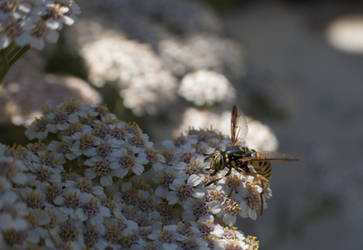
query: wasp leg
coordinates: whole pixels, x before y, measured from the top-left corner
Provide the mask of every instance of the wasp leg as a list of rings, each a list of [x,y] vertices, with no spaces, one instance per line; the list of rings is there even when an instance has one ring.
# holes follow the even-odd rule
[[[208,186],[218,181],[224,177],[216,179],[215,179],[204,185],[207,186]],[[215,176],[217,174],[218,170],[215,170],[214,172],[209,175],[211,176]]]
[[[260,210],[260,216],[264,215],[263,214],[264,207],[264,203],[263,194],[265,194],[267,189],[269,186],[269,180],[263,176],[258,174],[256,174],[256,177],[259,181],[263,190],[262,191],[260,194],[261,207]],[[266,187],[265,185],[266,182]]]
[[[260,194],[260,200],[261,204],[260,211],[260,216],[264,215],[263,214],[264,206],[264,201],[263,194],[265,194],[270,182],[269,181],[267,178],[261,175],[251,171],[247,171],[249,172],[247,174],[252,176],[259,180],[259,184],[260,184],[262,188],[262,192]]]
[[[216,182],[217,182],[225,177],[229,176],[231,174],[232,170],[232,168],[230,168],[226,175],[222,177],[215,179],[204,185],[207,186],[208,186]],[[213,176],[218,172],[218,171],[219,170],[215,171],[211,174],[209,175]]]
[[[233,189],[232,187],[228,195],[229,199],[231,197],[233,190],[234,192],[234,187]]]
[[[209,175],[214,176],[218,173],[218,170],[216,169]]]
[[[265,191],[264,182],[261,182],[261,183],[263,190],[260,194],[261,207],[260,208],[260,216],[264,215],[263,214],[264,206],[264,202],[263,195]]]

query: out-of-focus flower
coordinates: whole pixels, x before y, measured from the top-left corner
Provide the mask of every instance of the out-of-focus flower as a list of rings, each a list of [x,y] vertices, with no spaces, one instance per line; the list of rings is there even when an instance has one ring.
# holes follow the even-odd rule
[[[253,148],[264,151],[273,151],[277,150],[278,146],[278,141],[272,130],[266,125],[256,120],[250,119],[247,120],[248,124],[248,133],[246,137],[246,141],[251,148]]]
[[[134,8],[138,11],[148,16],[153,17],[157,17],[161,18],[164,22],[169,24],[185,32],[198,31],[204,31],[217,32],[221,30],[221,25],[220,21],[214,11],[206,5],[196,2],[188,0],[178,0],[174,1],[162,0],[153,0],[149,1],[137,0],[135,1],[131,0],[127,0],[133,3]],[[185,16],[189,16],[186,20]]]
[[[362,33],[363,27],[363,17],[360,15],[346,15],[348,16],[343,16],[336,19],[331,22],[327,28],[326,32],[326,36],[328,41],[332,46],[336,48],[347,52],[360,54],[363,53],[363,37]]]
[[[171,70],[178,75],[183,75],[191,71],[204,69],[208,69],[238,77],[244,73],[243,60],[243,52],[241,46],[232,40],[211,34],[203,33],[205,34],[195,34],[187,35],[183,38],[167,39],[162,39],[158,46],[161,56]]]
[[[119,88],[120,94],[124,101],[125,106],[133,110],[136,114],[149,113],[154,113],[160,107],[164,105],[174,98],[176,86],[176,80],[170,72],[165,70],[162,62],[152,51],[147,45],[141,44],[127,39],[122,36],[115,33],[105,33],[94,41],[90,41],[82,47],[81,52],[85,59],[91,81],[98,86],[101,86],[107,82],[112,82]]]
[[[205,129],[212,128],[218,131],[227,136],[230,136],[231,130],[230,132],[231,112],[229,111],[225,111],[220,114],[208,111],[202,111],[192,108],[188,108],[185,112],[182,119],[181,125],[174,131],[174,135],[180,135],[186,131],[190,128],[198,128]],[[245,120],[241,120],[239,126],[243,129],[240,129],[240,142],[244,143],[248,146],[255,149],[265,151],[275,151],[278,146],[278,142],[275,135],[269,127],[256,120],[250,119]],[[247,126],[243,123],[247,122]]]
[[[235,95],[235,91],[232,85],[227,78],[220,74],[215,72],[211,71],[200,70],[189,74],[184,77],[181,82],[181,85],[179,89],[179,95],[183,96],[186,100],[190,101],[199,106],[206,105],[211,105],[216,103],[227,102],[233,102]]]
[[[84,81],[78,78],[69,76],[60,76],[49,74],[45,76],[42,72],[43,60],[38,54],[33,53],[29,53],[22,58],[11,70],[5,80],[5,84],[0,94],[0,98],[2,105],[1,111],[6,115],[3,121],[7,118],[13,123],[17,125],[29,125],[36,117],[40,116],[43,105],[56,105],[70,98],[76,98],[82,102],[95,105],[100,103],[102,99],[100,95]]]
[[[132,13],[135,15],[147,16],[150,20],[157,19],[168,24],[179,31],[186,32],[204,31],[213,32],[219,32],[222,26],[220,21],[215,12],[211,8],[204,4],[189,0],[175,0],[171,1],[167,0],[151,0],[147,1],[143,0],[110,0],[102,3],[94,0],[90,1],[88,0],[87,3],[91,2],[94,6],[94,7],[107,13],[111,11],[111,15],[115,15],[119,13]]]
[[[153,145],[148,138],[135,123],[127,123],[120,121],[103,106],[91,107],[72,101],[46,108],[42,116],[31,124],[25,132],[30,140],[38,140],[23,147],[7,147],[0,145],[0,198],[0,218],[5,219],[8,224],[0,226],[0,248],[46,247],[59,250],[69,246],[75,249],[94,248],[140,249],[144,248],[173,249],[189,248],[194,249],[249,249],[257,244],[255,238],[247,237],[233,226],[237,217],[249,217],[255,220],[259,202],[259,194],[262,189],[253,176],[234,171],[230,177],[222,178],[206,188],[204,184],[211,178],[208,172],[209,163],[204,161],[206,152],[213,152],[231,140],[211,130],[192,130],[173,141],[165,141],[161,150],[150,151]],[[265,199],[270,197],[270,189],[264,193]],[[227,178],[237,180],[233,186]],[[8,205],[12,206],[12,211],[5,209]],[[239,194],[228,195],[234,190]]]
[[[117,86],[125,106],[131,109],[135,114],[140,115],[145,113],[152,114],[159,110],[173,100],[177,90],[176,82],[190,72],[201,70],[214,71],[225,75],[232,79],[239,78],[243,72],[243,50],[238,43],[221,35],[221,22],[211,9],[202,4],[184,0],[168,1],[162,0],[142,1],[138,0],[134,1],[127,0],[115,1],[111,0],[106,2],[88,1],[84,9],[82,19],[66,33],[67,47],[80,51],[88,69],[88,77],[95,86],[102,86],[107,83],[111,83]],[[226,97],[231,99],[232,94],[220,96],[215,96],[220,98],[217,102]],[[221,74],[219,86],[223,88],[225,82]],[[189,20],[184,20],[187,15]],[[212,103],[215,101],[205,100]]]
[[[0,0],[0,48],[7,48],[13,41],[19,46],[23,46],[28,44],[32,47],[39,49],[44,48],[44,40],[53,43],[57,41],[58,37],[58,31],[62,29],[64,24],[67,25],[71,25],[74,23],[76,16],[80,14],[80,8],[74,0],[42,0],[38,1],[16,0]]]

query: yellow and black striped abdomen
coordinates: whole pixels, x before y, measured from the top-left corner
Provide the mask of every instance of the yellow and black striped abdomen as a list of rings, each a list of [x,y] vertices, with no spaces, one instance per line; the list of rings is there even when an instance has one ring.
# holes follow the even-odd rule
[[[255,169],[257,173],[265,177],[265,178],[269,178],[271,175],[272,169],[271,162],[267,161],[252,161],[252,163],[251,163]]]

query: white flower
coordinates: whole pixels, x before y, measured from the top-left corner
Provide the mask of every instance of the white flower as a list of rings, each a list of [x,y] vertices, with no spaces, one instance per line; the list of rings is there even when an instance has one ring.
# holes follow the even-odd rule
[[[100,87],[108,81],[114,83],[119,90],[119,95],[124,99],[124,105],[132,110],[135,114],[140,115],[147,113],[152,115],[161,107],[166,105],[175,98],[176,84],[176,80],[170,72],[164,69],[163,63],[154,53],[149,46],[132,41],[127,39],[121,35],[104,28],[97,38],[80,45],[81,47],[81,53],[84,58],[89,71],[89,77],[93,83]],[[87,27],[90,22],[86,22]]]
[[[248,133],[246,137],[246,143],[249,147],[257,150],[266,151],[274,151],[276,150],[278,146],[278,142],[276,137],[270,128],[267,126],[258,121],[254,120],[249,120],[248,123]]]
[[[90,157],[91,156],[96,156],[96,150],[95,146],[97,142],[98,138],[97,138],[90,133],[90,128],[87,126],[83,126],[82,129],[84,131],[78,132],[76,132],[76,133],[72,135],[74,142],[73,146],[71,147],[72,151],[74,151],[76,155],[81,154],[83,154]]]
[[[110,158],[111,163],[110,166],[114,171],[114,175],[120,178],[124,177],[126,175],[130,172],[131,172],[137,175],[141,175],[142,174],[144,170],[144,166],[148,161],[144,152],[139,150],[139,149],[131,147],[127,148],[121,148],[120,150],[113,152]]]
[[[190,176],[186,181],[186,176],[182,176],[177,178],[171,183],[169,187],[171,190],[167,195],[167,197],[166,197],[170,205],[176,204],[179,200],[183,205],[183,201],[184,201],[192,197],[201,199],[204,195],[204,191],[201,189],[195,188],[196,186],[200,184],[201,181],[199,177],[195,175],[192,175],[191,179]]]
[[[77,157],[81,155],[81,151],[79,150],[72,150],[73,140],[73,138],[69,136],[63,136],[60,142],[58,141],[52,141],[49,145],[49,150],[59,153],[64,155],[65,158],[69,160],[73,160]]]
[[[226,77],[216,72],[203,70],[201,70],[189,74],[184,77],[181,82],[181,85],[178,92],[181,96],[199,106],[206,105],[210,105],[224,101],[232,101],[235,95],[235,91],[233,87]]]
[[[5,80],[5,84],[0,94],[0,99],[3,100],[4,114],[10,119],[13,124],[29,126],[34,120],[40,117],[44,105],[54,105],[65,101],[64,107],[57,110],[57,112],[49,111],[41,118],[46,125],[43,129],[44,134],[46,137],[48,132],[54,132],[59,129],[64,130],[65,126],[74,127],[79,123],[78,115],[76,111],[69,113],[64,109],[71,109],[72,103],[66,101],[70,98],[74,98],[81,102],[94,105],[101,102],[100,94],[96,91],[86,82],[76,77],[48,74],[44,74],[44,58],[41,57],[38,52],[34,50],[30,50],[23,56],[12,66]],[[43,140],[43,136],[32,135],[29,139],[38,138]],[[51,119],[46,118],[50,115],[54,117]],[[31,95],[27,94],[32,91],[35,92]],[[57,120],[63,116],[63,119]],[[40,127],[44,125],[39,123]],[[56,116],[55,120],[52,119]],[[37,89],[37,91],[32,90]]]
[[[127,220],[125,221],[126,227],[122,233],[122,234],[126,236],[127,235],[133,232],[138,231],[138,227],[137,223],[131,220]]]
[[[107,115],[107,111],[101,107],[78,106],[74,104],[62,105],[45,109],[46,118],[61,127],[48,127],[53,133],[41,142],[30,144],[25,148],[11,148],[0,145],[0,165],[4,171],[0,171],[0,220],[5,222],[0,225],[0,246],[9,249],[8,243],[2,239],[8,230],[21,230],[26,234],[14,233],[19,242],[11,242],[12,246],[19,248],[42,245],[51,249],[70,247],[77,249],[94,248],[103,249],[108,247],[134,249],[146,248],[169,249],[228,249],[237,247],[246,249],[258,246],[258,242],[252,237],[247,238],[235,228],[229,227],[236,223],[237,216],[255,219],[261,206],[260,195],[264,191],[264,199],[271,197],[270,189],[263,190],[255,176],[240,173],[234,169],[229,177],[224,177],[213,185],[205,187],[206,178],[211,178],[204,170],[210,165],[204,162],[205,152],[214,147],[209,142],[226,144],[224,137],[210,130],[190,130],[188,134],[171,142],[163,143],[167,148],[158,155],[152,144],[136,124],[119,122],[115,117]],[[74,132],[70,133],[71,127],[62,130],[63,122],[72,116],[73,121],[78,125]],[[226,168],[215,177],[221,177],[228,168]],[[72,154],[68,153],[73,148],[79,152]]]
[[[44,118],[42,119],[37,119],[29,126],[25,132],[25,134],[28,138],[30,140],[37,138],[37,139],[41,140],[45,139],[48,135],[48,131],[49,132],[46,125],[47,123],[47,122]]]
[[[44,39],[53,43],[57,41],[58,37],[58,31],[62,29],[63,24],[72,25],[74,22],[74,17],[80,13],[78,5],[72,0],[63,1],[59,0],[46,0],[31,2],[31,3],[25,0],[15,1],[9,1],[2,2],[2,8],[0,11],[1,26],[0,24],[0,48],[5,48],[9,45],[11,41],[15,41],[17,45],[22,46],[29,44],[33,47],[38,49],[42,49],[44,45]]]
[[[86,219],[90,224],[95,226],[98,225],[102,225],[105,217],[110,217],[110,210],[106,207],[102,205],[101,204],[99,200],[94,197],[90,195],[88,196],[81,197],[82,207],[83,211],[82,211],[84,215],[83,218],[84,222]]]
[[[14,230],[23,230],[28,229],[29,225],[25,218],[26,212],[28,211],[27,207],[24,203],[20,202],[12,202],[12,204],[7,203],[6,205],[11,205],[12,211],[6,212],[8,211],[3,211],[0,215],[0,221],[2,222],[0,226],[0,230],[4,230],[4,231],[13,229]],[[16,216],[14,219],[14,215]]]

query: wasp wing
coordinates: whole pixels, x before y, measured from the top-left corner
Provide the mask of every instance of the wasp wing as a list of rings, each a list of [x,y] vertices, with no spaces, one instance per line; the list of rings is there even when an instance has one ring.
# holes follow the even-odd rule
[[[248,131],[248,127],[246,118],[243,114],[239,113],[238,109],[236,105],[234,105],[232,109],[231,118],[231,141],[233,146],[237,145],[240,143],[245,144],[245,139],[247,135]]]
[[[299,161],[299,158],[293,157],[286,154],[281,153],[277,152],[255,152],[257,153],[253,156],[240,158],[239,161],[244,162],[261,161],[280,162],[288,162]]]

